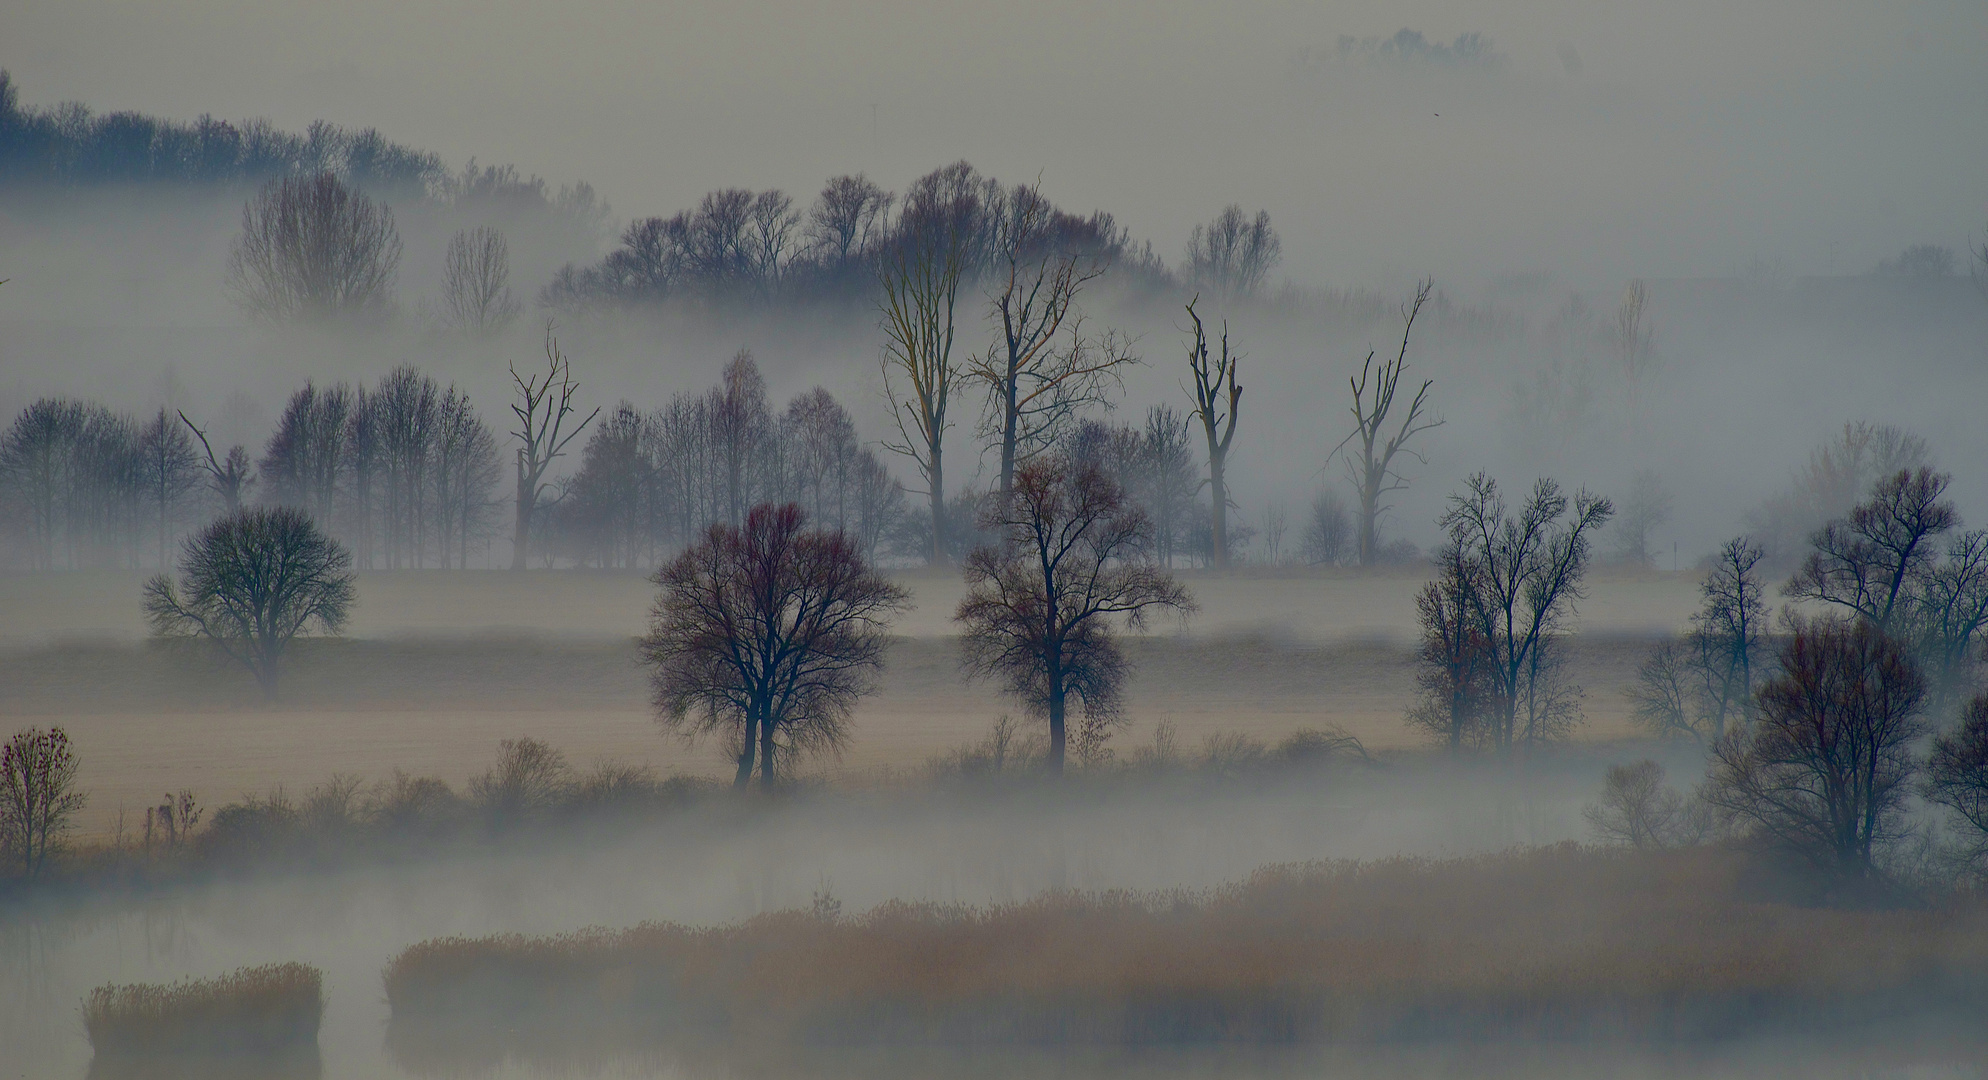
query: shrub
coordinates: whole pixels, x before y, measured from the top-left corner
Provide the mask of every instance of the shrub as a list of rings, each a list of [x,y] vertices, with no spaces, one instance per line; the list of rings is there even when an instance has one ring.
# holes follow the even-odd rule
[[[72,789],[80,762],[71,749],[66,733],[59,726],[45,730],[27,727],[0,746],[0,855],[17,862],[23,873],[33,876],[43,868],[52,849],[59,846],[74,814],[84,806],[87,796]]]
[[[497,819],[511,819],[543,812],[563,802],[572,789],[572,769],[561,752],[536,739],[527,736],[502,741],[497,761],[491,769],[469,781],[470,798],[483,810]]]
[[[153,1055],[162,1052],[211,1052],[271,1050],[315,1041],[323,1014],[322,975],[315,967],[293,962],[241,968],[223,977],[166,984],[108,984],[91,991],[83,1005],[85,1032],[99,1055]]]

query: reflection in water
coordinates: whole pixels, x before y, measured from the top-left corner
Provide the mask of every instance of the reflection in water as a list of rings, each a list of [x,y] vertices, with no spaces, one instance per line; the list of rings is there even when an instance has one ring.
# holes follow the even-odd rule
[[[321,1080],[324,1074],[322,1056],[315,1045],[274,1052],[218,1054],[99,1055],[92,1059],[86,1080]]]

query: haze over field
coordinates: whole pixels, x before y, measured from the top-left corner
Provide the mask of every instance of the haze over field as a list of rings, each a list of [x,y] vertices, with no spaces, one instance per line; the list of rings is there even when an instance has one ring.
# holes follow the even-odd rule
[[[0,6],[0,1077],[154,1077],[174,1040],[173,1077],[1042,1076],[1976,1076],[1988,1044],[1988,113],[1988,6],[1974,0],[1615,3],[955,3],[81,1]]]

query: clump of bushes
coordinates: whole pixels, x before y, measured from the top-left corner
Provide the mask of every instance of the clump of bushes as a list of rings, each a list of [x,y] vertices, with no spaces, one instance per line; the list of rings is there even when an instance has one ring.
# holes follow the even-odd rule
[[[575,771],[560,751],[537,739],[503,739],[496,761],[459,792],[440,778],[413,776],[397,769],[391,778],[368,787],[355,777],[336,775],[295,802],[279,787],[263,795],[250,794],[213,812],[208,825],[193,841],[197,856],[218,863],[279,863],[289,860],[323,860],[356,851],[411,851],[534,827],[567,824],[665,810],[685,805],[712,786],[706,781],[681,776],[660,779],[647,767],[605,761],[590,772]]]
[[[324,1009],[321,972],[313,966],[294,962],[239,969],[226,976],[164,984],[106,984],[90,992],[82,1008],[88,1040],[98,1055],[123,1056],[180,1053],[200,1054],[273,1051],[316,1041]]]

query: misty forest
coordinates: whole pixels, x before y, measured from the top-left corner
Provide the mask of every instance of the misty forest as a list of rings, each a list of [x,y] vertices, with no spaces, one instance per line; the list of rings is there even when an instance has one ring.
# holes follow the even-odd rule
[[[1988,14],[1938,2],[1737,24],[1711,44],[1712,10],[1565,20],[1529,8],[1186,12],[1171,26],[1117,3],[1056,13],[696,10],[677,23],[622,5],[444,14],[433,6],[120,21],[89,4],[1,17],[0,202],[0,1074],[25,1077],[1456,1076],[1978,1077],[1988,1044],[1988,152],[1979,117]]]

